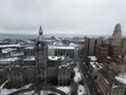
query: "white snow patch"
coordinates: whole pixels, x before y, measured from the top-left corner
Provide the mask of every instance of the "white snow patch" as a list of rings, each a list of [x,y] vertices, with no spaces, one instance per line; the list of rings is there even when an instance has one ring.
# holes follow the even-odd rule
[[[119,74],[119,75],[114,78],[121,83],[126,84],[126,73],[123,73]]]
[[[63,86],[65,87],[58,87],[56,88],[66,93],[67,94],[71,93],[70,92],[70,87],[69,87]]]
[[[81,72],[80,72],[78,67],[75,67],[74,70],[75,73],[74,80],[77,84],[78,83],[82,80],[82,76]]]
[[[79,85],[78,88],[77,92],[78,94],[79,95],[87,95],[87,93],[85,87],[83,85]]]

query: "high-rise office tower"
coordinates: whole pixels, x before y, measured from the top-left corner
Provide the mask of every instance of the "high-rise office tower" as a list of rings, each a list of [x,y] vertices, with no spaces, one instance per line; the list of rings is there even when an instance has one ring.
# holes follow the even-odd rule
[[[121,28],[121,24],[116,24],[114,31],[112,35],[112,45],[115,46],[119,46],[120,48],[122,41]]]

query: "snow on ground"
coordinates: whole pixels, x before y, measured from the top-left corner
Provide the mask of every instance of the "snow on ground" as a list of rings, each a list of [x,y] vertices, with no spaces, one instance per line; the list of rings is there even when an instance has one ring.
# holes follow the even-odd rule
[[[85,87],[83,85],[79,85],[78,88],[77,92],[78,94],[79,95],[87,95],[87,93]]]
[[[78,83],[82,80],[82,76],[81,72],[80,72],[78,67],[75,67],[74,69],[75,75],[74,80],[77,84]]]
[[[66,93],[67,94],[71,93],[70,92],[70,87],[64,86],[66,87],[58,87],[56,88]]]
[[[7,95],[17,90],[15,89],[0,89],[0,95]]]
[[[9,62],[12,61],[10,62],[18,60],[20,58],[16,57],[12,57],[14,58],[2,58],[1,57],[0,62]]]
[[[78,66],[77,65],[74,69],[75,74],[74,81],[75,82],[78,84],[78,88],[77,91],[78,95],[87,95],[87,93],[86,89],[84,85],[79,84],[80,81],[82,81],[82,73],[80,71]]]

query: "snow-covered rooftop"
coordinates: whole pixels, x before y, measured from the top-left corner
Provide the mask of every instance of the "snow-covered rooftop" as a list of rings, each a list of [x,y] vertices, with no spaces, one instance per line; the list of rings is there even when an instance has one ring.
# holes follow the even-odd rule
[[[2,53],[8,53],[17,49],[13,48],[4,48],[6,49],[2,49]]]
[[[18,57],[14,57],[12,58],[2,58],[1,57],[0,62],[13,62],[19,59]]]
[[[56,61],[60,59],[60,60],[64,60],[64,57],[62,56],[48,56],[48,59],[51,60]]]
[[[23,60],[26,61],[35,61],[35,57],[34,56],[30,56],[28,57],[27,57]]]
[[[98,69],[102,69],[102,67],[100,63],[96,62],[90,62],[91,66],[95,69],[100,70]]]
[[[21,45],[19,44],[8,44],[4,45],[0,45],[0,48],[8,48],[17,47],[21,47]]]
[[[94,56],[88,56],[91,60],[92,61],[96,61],[98,59]]]
[[[70,87],[66,86],[61,86],[56,88],[66,93],[67,94],[69,94],[71,90],[70,91]]]
[[[65,49],[74,50],[76,48],[72,46],[49,46],[49,49]]]
[[[31,50],[35,48],[31,46],[24,48],[27,49],[31,49]]]
[[[125,73],[121,73],[117,76],[115,76],[115,79],[121,83],[126,85],[126,71]]]
[[[96,67],[94,62],[90,62],[91,66],[96,69],[98,68]]]

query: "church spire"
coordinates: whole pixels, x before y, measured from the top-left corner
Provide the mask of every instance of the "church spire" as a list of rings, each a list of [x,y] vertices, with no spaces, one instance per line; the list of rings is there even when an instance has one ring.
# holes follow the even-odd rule
[[[41,26],[39,28],[39,32],[38,30],[39,34],[37,38],[37,41],[40,42],[44,42],[45,40],[45,38],[43,34],[43,30]]]
[[[40,25],[39,31],[39,35],[43,35],[43,30],[41,26]]]

